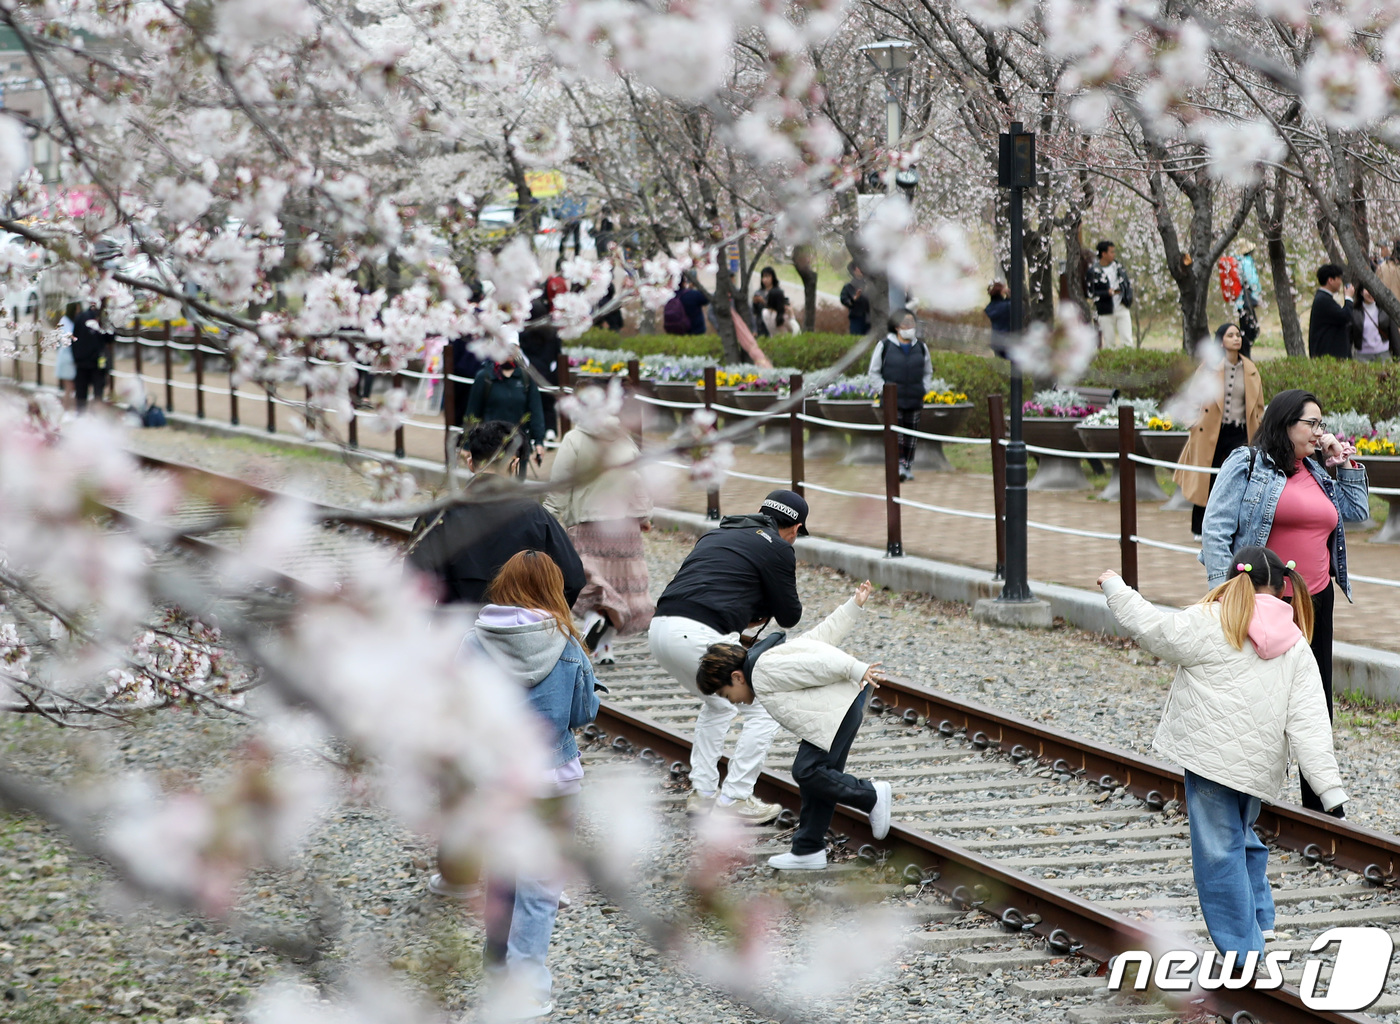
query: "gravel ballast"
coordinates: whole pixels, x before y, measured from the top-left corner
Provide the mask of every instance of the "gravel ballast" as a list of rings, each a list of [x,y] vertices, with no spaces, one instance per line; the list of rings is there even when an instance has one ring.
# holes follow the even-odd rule
[[[0,816],[0,870],[7,878],[0,916],[0,1018],[32,1022],[148,1020],[208,1024],[241,1021],[254,990],[283,975],[331,996],[367,963],[439,1001],[447,1013],[470,1018],[479,983],[480,918],[426,893],[433,847],[373,806],[348,797],[334,809],[287,869],[250,878],[240,901],[241,935],[222,925],[132,903],[119,892],[106,869],[74,852],[55,829],[23,815]],[[974,623],[966,608],[909,595],[877,593],[869,604],[874,616],[848,643],[852,652],[899,675],[1114,746],[1147,754],[1172,671],[1130,644],[1063,629],[1024,633]],[[616,906],[580,882],[570,886],[573,906],[560,912],[551,959],[556,985],[556,1020],[732,1022],[768,1019],[723,997],[646,943]],[[0,751],[9,769],[51,781],[77,781],[99,772],[134,770],[159,773],[170,788],[216,774],[249,730],[238,719],[167,712],[149,716],[135,729],[96,736],[60,730],[21,715],[0,720]],[[815,1003],[804,1019],[850,1022],[1058,1021],[1064,1011],[1009,993],[1015,974],[979,976],[953,970],[954,951],[909,948],[842,995]],[[746,863],[726,875],[733,897],[778,897],[772,924],[790,944],[806,926],[851,927],[872,900],[904,908],[917,919],[945,909],[937,899],[899,886],[846,884],[857,872],[794,880]],[[368,490],[354,473],[331,459],[271,459],[258,446],[148,430],[134,439],[144,451],[239,475],[339,504],[358,504]],[[1340,708],[1335,738],[1353,821],[1381,831],[1400,832],[1400,730],[1379,711]],[[652,909],[674,912],[677,882],[692,859],[694,839],[680,807],[683,795],[653,774],[661,826],[636,865],[639,898]],[[317,892],[339,917],[337,938],[319,961],[300,965],[258,943],[259,927],[305,928]],[[815,623],[849,595],[856,583],[830,570],[799,566],[799,587],[807,609],[799,630]],[[689,537],[655,532],[646,539],[654,593],[658,593],[693,544]],[[787,945],[777,958],[772,996],[803,966],[802,947]],[[589,753],[589,775],[598,782],[623,768],[608,755]],[[988,928],[990,919],[972,913],[938,923],[939,929]],[[594,842],[608,836],[608,822],[587,816],[580,828]],[[1296,772],[1285,793],[1296,794]]]

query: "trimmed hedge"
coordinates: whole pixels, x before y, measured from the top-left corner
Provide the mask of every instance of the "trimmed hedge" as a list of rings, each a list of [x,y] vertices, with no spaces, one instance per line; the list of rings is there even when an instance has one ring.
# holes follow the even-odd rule
[[[722,362],[723,354],[720,338],[713,334],[692,336],[659,334],[622,336],[609,330],[593,329],[565,346],[574,345],[610,349],[627,349],[642,355],[691,355],[710,356]],[[761,339],[761,346],[775,366],[790,366],[807,373],[826,368],[842,356],[856,339],[846,334],[809,333]]]
[[[1328,359],[1312,360],[1306,357],[1288,357],[1258,364],[1267,398],[1281,391],[1296,388],[1310,391],[1318,397],[1325,416],[1353,409],[1375,420],[1388,419],[1400,413],[1400,364],[1376,364]]]

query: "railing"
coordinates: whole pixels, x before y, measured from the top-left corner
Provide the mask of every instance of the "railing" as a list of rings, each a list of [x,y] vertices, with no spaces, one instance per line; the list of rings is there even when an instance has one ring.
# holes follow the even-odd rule
[[[665,400],[645,393],[638,359],[627,362],[627,394],[630,401],[657,408],[691,412],[699,409],[720,410],[727,416],[755,419],[762,423],[786,419],[789,433],[789,476],[785,479],[730,469],[728,477],[806,492],[883,502],[885,510],[886,553],[891,557],[903,556],[903,510],[993,523],[998,579],[1005,563],[1005,447],[1003,398],[997,394],[988,398],[991,438],[953,436],[898,426],[895,385],[886,384],[879,406],[881,423],[840,422],[808,414],[801,399],[782,412],[746,410],[718,403],[715,367],[705,367],[697,402]],[[168,320],[157,332],[143,332],[137,323],[123,339],[134,343],[134,372],[114,371],[113,376],[138,379],[144,384],[163,388],[166,411],[174,412],[176,389],[194,391],[196,419],[206,419],[205,395],[227,396],[230,424],[240,425],[240,400],[266,402],[266,431],[278,432],[277,407],[305,410],[308,402],[291,401],[267,387],[261,394],[241,389],[234,382],[232,361],[227,368],[228,388],[208,383],[206,357],[229,358],[225,352],[202,343],[197,332],[189,344],[175,340]],[[956,508],[902,496],[897,453],[901,434],[939,443],[990,447],[993,475],[993,512]],[[860,434],[881,434],[884,469],[883,493],[843,489],[808,478],[806,428],[810,426]],[[1138,528],[1137,492],[1132,473],[1120,472],[1118,532],[1091,530],[1032,520],[1025,525],[1031,530],[1118,543],[1122,577],[1136,588],[1140,546],[1195,556],[1200,549],[1140,535]],[[396,387],[406,378],[441,382],[442,421],[407,418],[394,431],[394,455],[405,457],[405,429],[441,433],[444,458],[450,461],[460,431],[454,384],[472,385],[472,378],[455,375],[450,347],[443,350],[443,369],[435,374],[404,369],[391,374]],[[1219,469],[1181,465],[1135,454],[1136,431],[1131,407],[1118,406],[1118,451],[1087,453],[1026,445],[1030,454],[1078,460],[1085,458],[1214,475]],[[566,359],[559,366],[559,385],[541,387],[545,393],[566,394],[575,390]],[[195,382],[177,380],[174,373],[174,353],[189,353]],[[712,487],[706,494],[706,516],[711,519],[721,518],[721,490]],[[356,408],[346,431],[350,445],[359,446],[358,420],[377,414]],[[1351,580],[1377,586],[1400,587],[1400,581],[1351,573]],[[163,375],[147,374],[144,351],[159,350]],[[793,374],[788,383],[790,395],[804,395],[803,374]],[[43,386],[45,361],[38,354],[34,362],[34,383]],[[1400,497],[1400,489],[1371,488],[1369,493],[1390,499]],[[24,382],[23,363],[15,357],[12,370],[16,382]],[[352,363],[357,371],[383,377],[374,367]],[[559,435],[569,429],[566,417],[559,415]],[[663,461],[662,465],[685,470],[683,463]]]

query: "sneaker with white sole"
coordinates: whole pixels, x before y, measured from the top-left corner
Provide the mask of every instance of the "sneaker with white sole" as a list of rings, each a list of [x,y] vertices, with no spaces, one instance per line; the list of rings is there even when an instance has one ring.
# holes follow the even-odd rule
[[[467,900],[480,896],[482,892],[481,884],[458,885],[447,882],[440,873],[435,873],[430,876],[427,885],[428,890],[435,895],[446,898]]]
[[[769,858],[768,865],[776,870],[821,870],[827,866],[827,856],[824,849],[810,854],[800,855],[790,852],[775,855]]]
[[[745,825],[759,826],[771,822],[783,811],[783,807],[776,803],[767,803],[751,795],[746,798],[726,803],[721,797],[714,804],[713,813],[729,815]]]
[[[886,781],[875,781],[874,786],[876,794],[876,803],[869,816],[873,838],[878,840],[887,837],[890,828],[892,807],[892,785]]]
[[[687,798],[685,810],[687,815],[693,817],[701,817],[709,815],[713,809],[717,799],[718,793],[706,795],[697,790],[692,790]]]

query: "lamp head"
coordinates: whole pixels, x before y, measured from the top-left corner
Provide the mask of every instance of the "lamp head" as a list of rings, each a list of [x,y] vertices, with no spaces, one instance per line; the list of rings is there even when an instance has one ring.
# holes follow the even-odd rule
[[[907,69],[912,56],[913,44],[907,41],[894,39],[885,39],[858,48],[874,65],[877,69],[886,74],[899,74]]]

